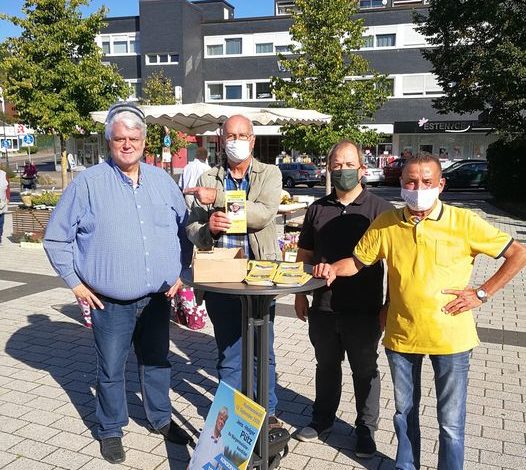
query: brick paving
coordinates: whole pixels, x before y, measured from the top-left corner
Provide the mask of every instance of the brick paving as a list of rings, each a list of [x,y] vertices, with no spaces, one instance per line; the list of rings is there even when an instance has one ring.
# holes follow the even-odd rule
[[[100,457],[98,443],[93,439],[95,366],[91,331],[80,325],[81,317],[71,293],[55,277],[42,250],[21,248],[6,239],[0,249],[0,467],[9,470],[97,469],[185,469],[192,449],[165,443],[159,436],[148,432],[141,406],[135,359],[130,357],[127,373],[129,411],[131,418],[123,441],[128,453],[124,465],[109,465]],[[466,438],[466,469],[489,470],[525,469],[526,447],[525,401],[526,391],[526,272],[522,272],[502,291],[475,313],[482,343],[474,350],[470,373]],[[354,394],[349,366],[344,365],[344,391],[335,430],[322,441],[307,444],[291,440],[291,452],[281,465],[283,469],[355,469],[392,470],[397,441],[392,424],[393,404],[392,387],[385,355],[380,350],[380,368],[382,379],[381,417],[377,434],[378,455],[369,461],[356,458],[353,451]],[[217,383],[215,376],[215,346],[210,325],[200,331],[190,331],[174,324],[171,328],[172,398],[174,418],[196,437],[202,426]],[[279,405],[278,412],[287,427],[293,430],[309,423],[314,390],[315,363],[305,324],[293,318],[292,296],[278,299],[278,316],[276,320],[276,343]],[[434,391],[430,364],[427,360],[424,365],[421,416],[423,469],[436,469],[438,449]],[[469,201],[468,205],[500,228],[522,241],[526,238],[526,223],[504,214],[483,201]],[[499,266],[500,262],[482,256],[475,264],[473,284],[479,284]],[[9,234],[11,219],[8,215],[5,231]]]

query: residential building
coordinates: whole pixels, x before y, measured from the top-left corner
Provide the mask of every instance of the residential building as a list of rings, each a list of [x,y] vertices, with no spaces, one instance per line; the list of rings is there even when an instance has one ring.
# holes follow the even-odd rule
[[[287,53],[291,40],[289,30],[292,20],[290,14],[295,7],[294,0],[275,0],[273,15],[269,16],[236,19],[234,7],[226,0],[139,0],[139,16],[107,18],[107,26],[97,40],[104,53],[104,60],[117,66],[131,88],[131,100],[141,97],[141,86],[152,73],[161,70],[173,80],[175,96],[183,103],[200,102],[255,106],[269,106],[275,103],[270,87],[270,76],[287,74],[279,64],[277,53]],[[430,0],[360,0],[360,11],[357,16],[363,19],[366,26],[364,47],[359,51],[369,62],[372,69],[388,76],[391,96],[376,114],[373,122],[363,123],[382,132],[383,142],[371,151],[377,155],[385,150],[398,155],[407,147],[414,152],[424,151],[452,158],[484,157],[488,144],[494,140],[477,121],[477,115],[440,115],[432,106],[432,100],[443,93],[429,64],[421,55],[422,49],[430,46],[416,29],[413,20],[413,10],[425,12]],[[257,127],[258,143],[255,154],[264,161],[274,162],[274,158],[282,149],[278,127]],[[198,139],[214,153],[217,140],[216,135],[205,135]]]

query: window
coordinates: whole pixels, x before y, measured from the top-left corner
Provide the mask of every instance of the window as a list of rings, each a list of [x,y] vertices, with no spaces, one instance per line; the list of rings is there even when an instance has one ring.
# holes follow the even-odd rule
[[[424,75],[411,75],[403,77],[403,86],[402,88],[404,97],[405,96],[441,95],[443,92],[434,75]]]
[[[216,45],[208,45],[207,48],[207,55],[211,56],[218,55],[223,55],[223,46],[222,44],[218,44]]]
[[[288,45],[282,45],[278,46],[275,46],[275,52],[277,53],[286,54],[291,53],[290,46]]]
[[[225,95],[226,99],[234,99],[238,100],[242,98],[242,86],[240,85],[226,85],[225,88]]]
[[[212,85],[208,85],[208,91],[209,99],[212,100],[222,100],[223,98],[223,85],[221,84],[210,84]]]
[[[271,99],[272,97],[270,82],[259,82],[261,83],[256,83],[256,99]]]
[[[290,15],[296,9],[295,2],[293,1],[279,1],[277,2],[276,3],[276,15]]]
[[[368,35],[370,36],[365,36],[362,38],[364,41],[364,45],[361,47],[364,48],[373,48],[374,46],[374,36],[372,35]]]
[[[376,46],[379,47],[394,47],[396,42],[396,35],[394,34],[378,34],[380,35],[376,35]]]
[[[171,64],[179,64],[179,54],[171,53],[159,53],[155,54],[146,54],[146,65],[155,65],[164,64],[162,65]]]
[[[273,43],[259,43],[261,44],[256,44],[256,54],[260,54],[273,53],[274,47],[273,48]]]
[[[130,88],[129,92],[129,96],[127,98],[128,100],[132,100],[133,101],[138,100],[141,96],[141,94],[142,88],[140,79],[133,79],[129,80],[125,80]]]
[[[379,88],[386,92],[389,97],[395,96],[394,95],[394,79],[386,79],[386,80],[383,84],[379,85]]]
[[[109,40],[107,41],[103,41],[102,44],[102,53],[106,55],[111,53],[110,45],[110,41]]]
[[[378,8],[385,7],[385,6],[387,2],[383,3],[385,2],[382,0],[360,0],[360,7],[361,9],[372,8]]]
[[[234,38],[232,39],[225,39],[225,53],[228,55],[242,54],[242,39],[240,38]]]
[[[415,75],[411,76],[407,76],[403,77],[403,95],[408,96],[423,95],[424,87],[424,75]]]
[[[140,53],[140,45],[138,35],[135,31],[130,33],[123,33],[111,35],[104,35],[98,36],[96,40],[101,48],[104,55],[126,55],[133,54],[135,55]]]
[[[113,46],[113,53],[116,54],[127,54],[128,52],[128,42],[126,41],[114,41]]]

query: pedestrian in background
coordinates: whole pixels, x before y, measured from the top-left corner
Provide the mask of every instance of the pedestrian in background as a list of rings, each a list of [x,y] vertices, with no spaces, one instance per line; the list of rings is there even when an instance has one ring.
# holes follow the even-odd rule
[[[179,181],[179,186],[183,191],[191,187],[195,187],[199,177],[211,168],[208,164],[208,152],[206,148],[202,147],[197,147],[196,152],[195,159],[187,164],[184,168]],[[185,195],[185,200],[189,211],[195,198],[191,195]]]
[[[9,180],[6,171],[0,169],[0,244],[2,243],[2,239],[5,220],[5,215],[8,210],[8,206],[10,199],[10,189]]]
[[[44,247],[52,265],[78,299],[89,304],[97,359],[96,414],[102,456],[110,463],[120,463],[126,459],[122,443],[123,429],[128,423],[125,377],[126,362],[132,342],[137,358],[144,411],[152,429],[162,434],[167,440],[179,444],[188,444],[188,437],[171,418],[172,407],[169,398],[171,366],[168,360],[169,344],[170,302],[180,285],[179,277],[181,268],[190,265],[191,247],[185,233],[187,212],[182,193],[170,176],[162,170],[141,162],[145,145],[146,129],[144,114],[134,104],[120,103],[111,107],[108,114],[105,131],[112,159],[81,172],[66,189],[51,217],[45,234]]]

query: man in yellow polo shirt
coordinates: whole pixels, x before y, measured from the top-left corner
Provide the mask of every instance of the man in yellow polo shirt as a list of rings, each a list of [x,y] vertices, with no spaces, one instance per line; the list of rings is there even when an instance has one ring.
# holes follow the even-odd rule
[[[384,343],[394,385],[395,407],[394,425],[398,440],[396,468],[402,470],[420,469],[420,448],[419,405],[421,393],[421,368],[424,355],[428,354],[434,370],[437,399],[437,414],[440,431],[438,465],[438,470],[462,470],[464,458],[464,435],[469,357],[472,348],[479,344],[471,309],[479,306],[512,279],[526,264],[526,248],[469,210],[443,204],[438,198],[445,184],[438,159],[430,156],[412,157],[405,165],[401,179],[401,195],[406,203],[405,208],[384,212],[374,221],[355,248],[353,256],[330,265],[323,263],[316,265],[313,272],[316,277],[325,277],[329,286],[337,276],[352,276],[365,266],[370,266],[382,258],[387,262],[390,300],[386,318]],[[494,275],[480,286],[474,288],[469,286],[474,259],[479,254],[506,259]]]

